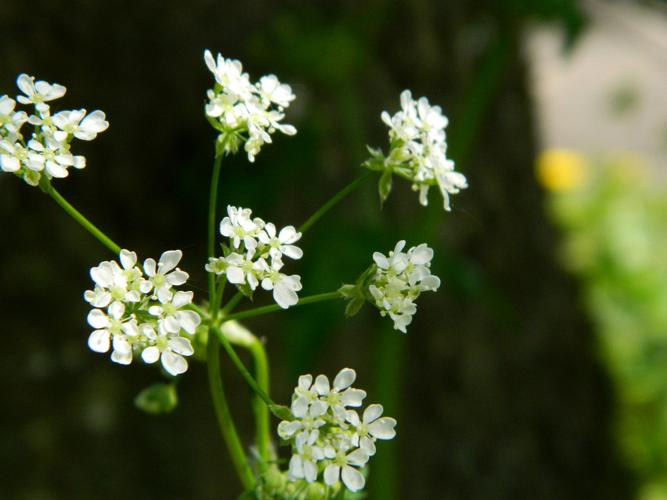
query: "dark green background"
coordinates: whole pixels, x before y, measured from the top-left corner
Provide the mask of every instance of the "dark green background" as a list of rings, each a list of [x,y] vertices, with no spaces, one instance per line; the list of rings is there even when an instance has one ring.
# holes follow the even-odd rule
[[[584,24],[572,1],[284,1],[177,1],[5,0],[0,5],[0,93],[15,94],[14,78],[22,71],[69,87],[59,106],[105,110],[112,126],[94,142],[74,145],[88,158],[88,167],[55,186],[122,246],[136,250],[142,258],[180,247],[196,294],[204,297],[205,219],[214,134],[203,116],[204,92],[213,84],[202,58],[204,48],[242,60],[253,78],[273,71],[298,94],[287,116],[300,132],[293,138],[279,137],[249,166],[242,155],[224,162],[221,202],[251,207],[257,215],[281,225],[302,223],[327,197],[358,175],[367,144],[386,146],[386,127],[378,120],[381,110],[397,110],[399,92],[406,87],[440,105],[450,118],[449,151],[469,180],[470,189],[453,198],[453,213],[444,213],[435,192],[425,210],[404,182],[396,182],[394,192],[381,212],[373,183],[363,186],[303,238],[304,259],[288,269],[302,275],[305,294],[331,290],[366,268],[373,250],[387,251],[402,237],[412,245],[425,241],[436,249],[433,271],[444,280],[440,292],[421,297],[418,314],[405,337],[367,306],[359,316],[345,322],[342,304],[327,303],[247,322],[258,335],[266,336],[273,366],[273,398],[286,402],[299,373],[334,373],[345,365],[355,368],[371,402],[382,402],[399,421],[397,441],[381,445],[371,467],[369,497],[381,499],[503,499],[628,498],[633,484],[619,461],[609,431],[613,410],[612,389],[597,356],[594,335],[581,310],[575,285],[554,263],[555,234],[542,213],[542,196],[533,179],[534,141],[533,113],[519,39],[526,22],[558,22],[573,41]],[[125,369],[88,350],[83,292],[89,285],[88,268],[111,256],[42,194],[9,175],[0,175],[0,292],[1,333],[0,499],[232,499],[240,491],[214,422],[203,365],[195,364],[179,384],[180,405],[174,414],[157,418],[141,414],[131,403],[136,392],[158,379],[157,370],[137,364]],[[247,443],[253,435],[245,387],[230,365],[224,369],[232,403]],[[265,293],[256,302],[269,303]]]

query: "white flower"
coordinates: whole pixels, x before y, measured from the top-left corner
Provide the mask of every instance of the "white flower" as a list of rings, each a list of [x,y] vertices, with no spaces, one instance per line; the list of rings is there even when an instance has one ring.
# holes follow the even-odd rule
[[[272,258],[280,259],[284,255],[293,259],[300,259],[303,255],[302,250],[293,244],[301,238],[302,234],[295,229],[294,226],[285,226],[277,235],[276,226],[272,223],[267,223],[258,236],[259,241],[270,248],[269,252]]]
[[[403,252],[405,241],[401,240],[387,256],[375,251],[373,255],[375,270],[368,285],[368,291],[375,306],[379,308],[382,316],[389,315],[394,322],[394,328],[405,333],[417,309],[414,302],[423,291],[436,291],[440,285],[440,279],[430,273],[430,264],[433,257],[433,250],[425,244],[410,248],[407,252]]]
[[[383,201],[388,195],[391,188],[391,175],[396,174],[412,182],[413,189],[419,192],[419,200],[422,205],[428,205],[428,191],[431,186],[437,185],[442,195],[445,210],[450,211],[449,195],[454,194],[467,187],[467,179],[461,174],[454,171],[454,162],[446,158],[447,148],[445,129],[449,123],[439,106],[431,106],[424,96],[415,102],[409,90],[404,90],[400,96],[401,110],[392,116],[385,111],[381,115],[382,120],[389,128],[390,149],[387,158],[378,150],[371,150],[372,158],[364,164],[367,168],[385,172],[380,181],[380,191]]]
[[[184,284],[187,280],[189,276],[186,272],[182,271],[176,267],[182,257],[182,252],[178,250],[167,251],[162,254],[156,267],[155,259],[149,258],[144,261],[144,271],[148,278],[147,283],[143,290],[145,294],[153,288],[160,302],[167,302],[171,296],[170,290],[172,286],[178,286]]]
[[[365,451],[361,449],[357,449],[347,454],[342,452],[338,452],[335,459],[324,469],[324,479],[327,485],[334,485],[342,475],[343,484],[351,491],[355,492],[363,489],[365,482],[365,477],[354,467],[363,467],[367,462],[369,457]]]
[[[346,406],[360,406],[366,392],[350,387],[356,378],[356,373],[351,368],[344,368],[337,375],[331,388],[327,376],[319,375],[314,379],[311,375],[301,375],[292,396],[291,412],[293,419],[279,422],[278,435],[291,446],[292,454],[289,465],[288,480],[304,479],[309,483],[320,480],[332,487],[340,480],[349,491],[360,491],[364,486],[365,480],[358,468],[365,466],[375,451],[375,439],[393,439],[396,421],[389,417],[381,417],[383,410],[381,405],[370,405],[363,413],[362,420],[354,410],[345,410]]]
[[[200,316],[188,308],[193,299],[193,292],[174,291],[173,287],[184,284],[188,275],[175,267],[183,256],[180,250],[163,252],[158,264],[152,259],[145,259],[143,270],[137,266],[137,253],[122,249],[119,255],[120,266],[116,261],[105,261],[92,268],[90,273],[95,285],[94,290],[85,291],[84,299],[95,308],[88,314],[88,323],[96,330],[89,336],[88,347],[97,352],[106,352],[113,346],[112,361],[122,364],[130,364],[137,354],[145,363],[152,364],[159,360],[166,371],[175,376],[185,372],[189,366],[184,356],[190,356],[194,352],[188,336],[193,335],[201,322]]]
[[[35,114],[28,115],[23,111],[15,111],[16,101],[6,96],[0,96],[0,170],[22,177],[29,185],[38,186],[43,175],[48,179],[68,177],[70,167],[81,169],[86,166],[85,156],[71,154],[71,143],[73,139],[92,140],[99,133],[107,129],[109,125],[102,111],[95,111],[86,116],[86,110],[64,110],[52,116],[48,102],[58,98],[65,94],[66,89],[61,85],[38,81],[24,73],[17,78],[17,85],[24,95],[19,95],[15,100],[24,105],[34,104]],[[25,121],[34,126],[33,132],[24,138],[20,130]]]
[[[240,208],[229,206],[227,208],[228,216],[222,219],[220,226],[220,234],[231,239],[233,248],[238,249],[242,242],[247,250],[254,250],[257,245],[257,239],[264,223],[260,218],[251,219],[252,211],[246,208]]]
[[[160,360],[163,367],[167,372],[173,376],[177,376],[188,370],[188,363],[184,356],[191,356],[194,352],[189,339],[162,330],[162,325],[158,325],[158,333],[152,340],[153,342],[141,352],[141,357],[144,362],[148,364],[152,364]],[[149,334],[155,332],[148,330]]]
[[[286,256],[293,259],[300,259],[303,254],[302,250],[294,244],[301,238],[301,234],[292,226],[287,226],[278,231],[273,223],[267,223],[259,217],[252,217],[252,211],[247,208],[227,206],[227,216],[220,222],[220,234],[229,239],[229,244],[224,246],[225,255],[221,257],[211,257],[205,267],[206,271],[220,276],[224,275],[227,281],[238,286],[247,285],[250,292],[254,292],[260,283],[264,290],[273,291],[274,300],[283,308],[287,308],[298,303],[298,292],[302,288],[300,276],[281,273],[284,264],[281,257]],[[244,293],[249,294],[247,288],[240,288]]]
[[[20,127],[28,120],[27,114],[22,111],[14,111],[16,103],[17,102],[6,95],[0,96],[0,135],[7,135],[12,141],[16,139],[19,134]]]
[[[39,81],[35,82],[35,78],[25,74],[21,74],[17,79],[17,85],[21,91],[26,95],[18,96],[17,99],[21,104],[34,104],[38,111],[48,109],[48,106],[43,103],[60,98],[66,93],[66,88],[56,83],[50,84],[44,81]]]
[[[60,130],[54,132],[55,139],[62,142],[66,140],[68,135],[72,135],[78,139],[89,141],[95,139],[98,133],[105,131],[109,125],[103,112],[98,110],[94,111],[87,116],[85,108],[80,110],[62,111],[56,114],[52,117],[52,121]]]
[[[301,434],[296,437],[295,443],[296,451],[292,456],[290,460],[288,474],[291,479],[304,479],[311,484],[316,480],[318,473],[317,463],[324,458],[324,452],[321,447],[315,445],[319,434],[315,430],[308,433]]]
[[[273,258],[271,268],[266,274],[261,283],[263,289],[273,291],[273,297],[277,304],[284,309],[286,309],[298,303],[298,296],[296,292],[300,291],[302,288],[300,276],[296,275],[289,276],[279,272],[283,265],[281,260]]]
[[[390,417],[382,417],[383,409],[382,405],[376,404],[370,404],[364,411],[361,419],[355,410],[346,410],[346,419],[352,426],[355,430],[352,440],[353,444],[359,447],[366,452],[368,456],[373,456],[376,452],[375,439],[387,440],[392,439],[397,435],[394,429],[396,425],[396,420]]]
[[[216,87],[207,92],[208,101],[205,107],[206,115],[220,133],[219,142],[225,153],[235,152],[242,141],[250,162],[252,163],[264,144],[272,142],[271,136],[276,130],[288,135],[296,134],[296,130],[293,126],[280,123],[284,118],[283,111],[295,97],[289,85],[281,84],[275,75],[263,76],[257,84],[251,83],[248,74],[243,72],[242,64],[237,60],[226,59],[219,54],[214,58],[210,51],[206,50],[204,55],[205,63],[216,79]]]

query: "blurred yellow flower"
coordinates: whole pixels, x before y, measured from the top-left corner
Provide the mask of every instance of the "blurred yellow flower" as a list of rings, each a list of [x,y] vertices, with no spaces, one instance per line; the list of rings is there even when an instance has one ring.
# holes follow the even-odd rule
[[[538,156],[536,163],[536,175],[539,183],[546,189],[552,191],[565,191],[578,187],[584,182],[586,175],[586,159],[582,154],[572,150],[560,149],[547,149]]]

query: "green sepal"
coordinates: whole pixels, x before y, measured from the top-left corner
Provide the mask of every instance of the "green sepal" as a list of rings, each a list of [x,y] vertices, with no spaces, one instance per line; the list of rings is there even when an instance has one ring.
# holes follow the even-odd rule
[[[350,318],[358,313],[365,303],[365,299],[362,297],[356,297],[349,301],[345,309],[345,314],[346,318]]]
[[[268,405],[269,409],[274,416],[280,419],[290,421],[294,419],[294,417],[289,407],[282,405],[272,404],[274,405]]]
[[[385,170],[382,174],[379,180],[378,187],[379,194],[381,202],[382,206],[390,194],[392,187],[392,170]]]
[[[149,414],[155,415],[169,413],[175,409],[178,403],[178,398],[175,384],[156,383],[142,390],[135,398],[134,403],[137,408]]]

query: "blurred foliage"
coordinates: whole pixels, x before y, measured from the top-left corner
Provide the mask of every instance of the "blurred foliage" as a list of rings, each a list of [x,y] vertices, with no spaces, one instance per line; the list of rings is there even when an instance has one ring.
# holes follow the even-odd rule
[[[585,293],[583,298],[596,324],[602,343],[603,354],[614,378],[621,402],[616,433],[629,462],[642,481],[641,498],[655,500],[667,498],[667,190],[638,159],[618,157],[592,164],[575,152],[557,154],[550,152],[542,157],[540,170],[543,183],[555,191],[549,200],[550,212],[564,231],[562,258],[567,268],[581,279]],[[560,174],[561,182],[544,183],[548,169],[552,172],[552,178]]]

